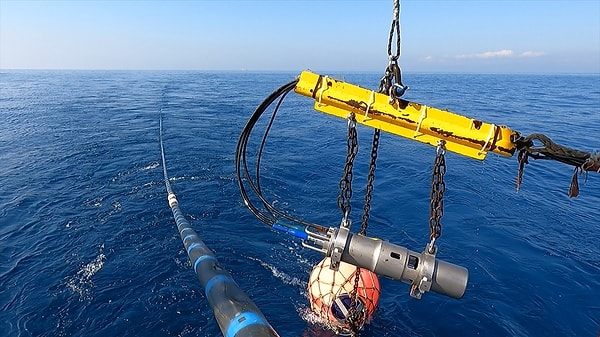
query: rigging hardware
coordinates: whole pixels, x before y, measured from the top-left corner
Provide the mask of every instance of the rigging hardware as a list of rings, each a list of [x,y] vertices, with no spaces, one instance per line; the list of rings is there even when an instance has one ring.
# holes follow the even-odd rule
[[[401,70],[398,64],[398,60],[401,54],[401,41],[400,18],[400,5],[399,0],[393,0],[393,16],[388,41],[388,45],[387,49],[388,55],[388,63],[383,76],[380,81],[379,92],[389,96],[389,103],[394,104],[396,100],[402,96],[409,88],[402,83]],[[396,45],[393,49],[393,44],[394,40]]]
[[[600,173],[600,153],[592,155],[591,153],[577,150],[555,143],[548,137],[540,133],[535,133],[526,137],[522,137],[516,140],[516,146],[519,151],[518,155],[519,167],[516,183],[517,190],[519,190],[523,179],[524,166],[529,163],[528,158],[530,157],[535,159],[554,160],[570,165],[574,166],[574,171],[568,192],[568,197],[576,197],[579,193],[579,186],[577,178],[577,173],[592,172]],[[541,143],[541,146],[535,146],[536,141]]]

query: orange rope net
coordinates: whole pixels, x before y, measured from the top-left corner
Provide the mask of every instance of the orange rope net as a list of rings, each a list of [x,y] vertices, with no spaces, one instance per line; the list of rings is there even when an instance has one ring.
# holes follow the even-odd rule
[[[361,269],[342,261],[337,271],[330,269],[331,259],[326,257],[315,266],[310,275],[308,286],[308,292],[311,309],[337,333],[347,333],[351,331],[349,316],[351,312],[352,295],[354,291],[356,271],[360,269],[355,305],[355,310],[359,310],[361,319],[355,323],[359,329],[370,320],[376,308],[380,294],[380,287],[377,275],[366,269]]]

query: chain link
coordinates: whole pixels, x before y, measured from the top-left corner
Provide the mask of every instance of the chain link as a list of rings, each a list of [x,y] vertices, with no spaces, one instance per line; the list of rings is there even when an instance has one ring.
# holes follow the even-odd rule
[[[353,170],[354,159],[355,159],[358,152],[358,144],[356,128],[356,121],[354,113],[353,113],[348,116],[347,149],[347,154],[343,177],[342,178],[339,183],[340,193],[337,199],[337,203],[342,213],[344,223],[349,224],[348,220],[351,209],[352,186]]]
[[[430,217],[429,221],[430,233],[430,239],[432,242],[441,236],[442,227],[440,221],[443,215],[443,196],[445,189],[444,174],[446,173],[445,154],[445,141],[441,140],[436,149],[436,157],[435,157],[432,175],[432,185],[430,199]]]
[[[366,191],[361,228],[360,235],[366,235],[368,224],[369,215],[371,206],[370,205],[372,199],[373,185],[375,177],[376,162],[378,153],[379,140],[380,136],[380,129],[375,129],[374,131],[370,163],[369,166],[369,171],[367,179]]]

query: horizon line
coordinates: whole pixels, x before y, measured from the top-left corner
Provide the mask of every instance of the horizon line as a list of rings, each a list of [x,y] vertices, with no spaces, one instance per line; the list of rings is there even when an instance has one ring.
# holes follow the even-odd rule
[[[221,73],[298,73],[305,70],[321,73],[357,73],[370,74],[383,73],[382,71],[370,70],[338,69],[320,70],[304,69],[300,70],[296,69],[275,70],[263,69],[167,69],[151,69],[111,68],[4,68],[0,67],[0,72],[29,71],[103,71],[126,72],[188,72]],[[539,72],[523,72],[515,71],[511,72],[477,71],[442,71],[404,70],[401,72],[407,74],[459,74],[482,75],[600,75],[600,72],[571,72],[567,71]]]

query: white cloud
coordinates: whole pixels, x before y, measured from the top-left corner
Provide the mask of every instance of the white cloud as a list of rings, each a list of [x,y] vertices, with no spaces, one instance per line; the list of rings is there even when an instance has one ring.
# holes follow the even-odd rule
[[[537,57],[545,55],[546,54],[542,52],[526,51],[522,53],[521,52],[520,57]]]
[[[513,50],[507,49],[496,51],[488,51],[480,53],[472,54],[464,54],[456,55],[455,58],[460,59],[483,59],[500,58],[504,58],[519,57],[524,58],[539,57],[545,55],[545,53],[541,52],[530,51],[526,51],[519,54],[515,53]]]
[[[484,59],[502,57],[512,57],[514,54],[513,50],[505,49],[504,50],[496,51],[489,51],[481,53],[473,54],[463,54],[455,56],[457,58],[462,59],[466,59],[477,58]]]

